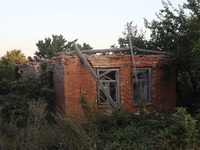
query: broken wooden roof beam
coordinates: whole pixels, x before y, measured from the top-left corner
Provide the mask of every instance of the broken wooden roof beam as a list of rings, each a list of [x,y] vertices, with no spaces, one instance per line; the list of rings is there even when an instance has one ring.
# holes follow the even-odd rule
[[[69,46],[73,44],[73,42],[75,42],[79,39],[77,39],[71,42],[69,42],[65,45],[61,47],[57,50],[56,51],[57,53],[63,49],[68,47]]]
[[[119,52],[130,50],[130,47],[127,47],[123,48],[118,48],[102,49],[98,49],[86,50],[82,50],[80,51],[84,54],[92,54],[99,53],[114,52]],[[133,47],[133,51],[135,52],[150,53],[156,54],[165,55],[168,53],[166,52],[151,50],[142,49],[135,47]],[[74,51],[68,51],[64,52],[58,52],[57,55],[65,53],[66,54],[75,54],[78,52]]]
[[[149,50],[137,48],[136,49],[135,51],[137,52],[150,53],[159,54],[163,55],[167,55],[169,53],[161,51]]]

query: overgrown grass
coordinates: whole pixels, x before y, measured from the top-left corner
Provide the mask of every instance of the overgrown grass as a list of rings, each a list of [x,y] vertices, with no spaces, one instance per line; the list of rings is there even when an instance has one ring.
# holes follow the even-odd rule
[[[43,150],[119,150],[121,149],[140,150],[190,150],[200,149],[200,143],[198,139],[200,131],[199,128],[200,117],[197,115],[195,118],[186,112],[186,108],[178,108],[176,114],[170,115],[166,115],[153,112],[149,114],[142,114],[136,115],[122,108],[122,110],[118,113],[114,112],[108,115],[100,113],[92,109],[86,101],[85,97],[81,94],[80,102],[83,106],[84,103],[86,122],[78,122],[74,119],[68,118],[60,114],[52,115],[53,120],[48,119],[49,113],[47,110],[47,103],[43,100],[29,102],[29,114],[26,125],[22,127],[17,125],[14,121],[8,122],[4,122],[2,115],[0,118],[0,149],[9,150],[36,150],[34,149]]]

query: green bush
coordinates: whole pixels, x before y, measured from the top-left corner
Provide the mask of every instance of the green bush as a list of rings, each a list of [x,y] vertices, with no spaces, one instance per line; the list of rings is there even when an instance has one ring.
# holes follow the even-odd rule
[[[196,120],[189,114],[187,112],[185,108],[178,108],[176,114],[171,115],[161,114],[154,112],[152,112],[149,114],[142,113],[138,115],[135,114],[123,109],[118,113],[114,112],[108,115],[104,114],[96,113],[99,115],[93,115],[96,119],[89,119],[87,125],[92,124],[93,130],[93,134],[98,135],[94,140],[97,144],[98,149],[155,149],[197,149],[198,147],[199,141],[196,140],[198,135]],[[87,108],[90,107],[89,104],[85,102],[83,108]],[[90,110],[86,109],[84,110],[88,112],[86,114],[90,113],[95,114]],[[85,97],[82,94],[82,101],[86,101]],[[85,104],[89,105],[86,107]],[[91,128],[91,126],[86,126]]]
[[[159,145],[166,148],[166,147],[170,147],[168,146],[178,149],[193,149],[197,148],[198,141],[196,140],[197,132],[196,125],[196,121],[191,115],[187,113],[185,108],[179,108],[178,107],[177,112],[175,115],[171,116],[171,118],[173,122],[168,128],[160,129],[155,135],[155,140],[157,141],[157,145]]]
[[[27,107],[29,114],[27,117],[27,122],[25,126],[19,126],[14,122],[4,122],[3,117],[0,117],[0,149],[17,150],[15,149],[26,150],[33,150],[37,149],[46,150],[75,150],[73,149],[82,150],[114,150],[118,149],[149,150],[162,149],[160,150],[183,149],[198,149],[200,143],[197,139],[199,134],[198,125],[199,121],[194,119],[191,115],[187,113],[185,108],[178,108],[176,114],[170,115],[166,115],[153,112],[149,114],[135,114],[123,109],[118,113],[114,112],[108,115],[97,112],[91,108],[88,113],[93,113],[86,122],[78,122],[74,119],[65,116],[60,114],[51,114],[54,119],[50,120],[46,117],[49,114],[46,101],[42,99],[38,100],[33,100],[28,103]],[[90,107],[88,103],[83,103],[89,106],[84,108]]]
[[[0,85],[6,82],[5,86],[2,86],[4,87],[0,89],[0,104],[3,105],[2,112],[1,111],[4,121],[10,122],[10,121],[14,122],[19,126],[25,126],[29,115],[28,103],[36,100],[37,101],[40,99],[44,99],[47,103],[47,107],[49,111],[53,111],[54,93],[52,79],[52,75],[51,71],[47,71],[43,68],[45,68],[45,64],[41,64],[43,69],[41,72],[38,76],[34,75],[27,75],[26,78],[18,78],[14,77],[14,67],[11,67],[11,69],[8,65],[6,69],[5,67],[3,68],[9,71],[12,70],[13,72],[12,78],[8,79],[5,75],[1,75],[0,81]],[[2,64],[1,67],[3,67]]]

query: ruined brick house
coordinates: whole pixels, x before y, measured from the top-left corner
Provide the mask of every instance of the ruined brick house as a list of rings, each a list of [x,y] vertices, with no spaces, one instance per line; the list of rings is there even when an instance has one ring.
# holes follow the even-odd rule
[[[176,84],[175,76],[169,80],[167,80],[162,77],[164,70],[159,67],[161,63],[167,61],[166,55],[134,55],[135,69],[134,68],[131,55],[117,55],[119,54],[106,55],[86,54],[85,57],[103,85],[110,95],[115,103],[133,112],[137,112],[139,108],[138,100],[148,107],[154,110],[167,113],[175,112],[176,102],[176,92],[175,88]],[[112,109],[109,105],[109,103],[105,95],[97,85],[87,68],[76,54],[69,54],[61,53],[47,62],[51,66],[52,66],[54,85],[56,101],[55,106],[60,109],[64,109],[68,115],[72,115],[83,114],[83,109],[79,103],[80,91],[84,94],[88,102],[95,108],[102,111]],[[23,66],[18,68],[23,69]]]

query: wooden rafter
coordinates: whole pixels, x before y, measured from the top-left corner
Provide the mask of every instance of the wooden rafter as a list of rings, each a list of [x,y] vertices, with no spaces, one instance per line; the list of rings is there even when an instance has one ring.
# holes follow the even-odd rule
[[[82,54],[91,54],[100,53],[111,52],[115,52],[126,51],[130,50],[130,47],[127,47],[123,48],[115,48],[105,49],[101,49],[85,50],[81,50]],[[154,54],[165,55],[167,54],[167,52],[159,51],[151,50],[141,49],[134,46],[131,48],[136,52],[150,53]],[[74,51],[68,51],[66,52],[59,52],[55,55],[66,54],[75,54],[78,52]]]

